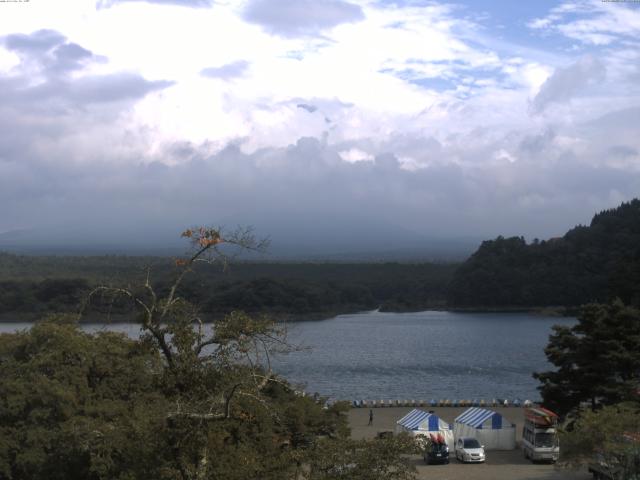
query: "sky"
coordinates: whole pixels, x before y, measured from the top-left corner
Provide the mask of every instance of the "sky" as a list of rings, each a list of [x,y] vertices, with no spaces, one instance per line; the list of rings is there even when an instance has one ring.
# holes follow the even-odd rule
[[[0,1],[0,237],[28,231],[29,242],[161,244],[190,225],[251,225],[278,244],[334,248],[350,242],[362,249],[416,245],[425,239],[522,235],[530,239],[559,236],[574,225],[588,223],[594,213],[638,196],[640,189],[640,3],[595,0],[526,2],[479,0],[444,2],[413,0],[63,0]]]

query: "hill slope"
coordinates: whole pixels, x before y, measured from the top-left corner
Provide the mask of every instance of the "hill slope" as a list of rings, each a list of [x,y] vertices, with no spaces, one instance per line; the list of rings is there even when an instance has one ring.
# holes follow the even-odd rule
[[[485,306],[546,306],[553,305],[574,306],[593,301],[605,301],[619,296],[625,303],[640,304],[640,200],[635,199],[614,209],[602,211],[594,216],[589,226],[577,226],[560,238],[527,244],[522,237],[502,238],[483,242],[477,251],[457,270],[449,287],[448,302],[452,307]]]

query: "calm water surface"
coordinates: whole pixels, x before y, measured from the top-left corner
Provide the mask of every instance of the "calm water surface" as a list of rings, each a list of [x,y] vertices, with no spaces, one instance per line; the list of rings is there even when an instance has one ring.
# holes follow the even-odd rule
[[[369,312],[350,315],[342,315],[328,320],[291,323],[287,325],[290,343],[310,348],[278,358],[275,362],[276,370],[292,382],[302,384],[307,392],[316,392],[334,399],[483,399],[501,398],[538,399],[537,383],[531,376],[532,372],[550,369],[543,352],[554,324],[569,325],[575,323],[574,319],[525,314],[480,314],[441,312],[397,313]],[[133,337],[139,335],[139,326],[134,324],[89,324],[82,327],[89,332],[105,328],[123,332]],[[28,328],[29,324],[0,324],[0,333]]]
[[[311,347],[310,351],[291,354],[279,362],[278,371],[292,381],[306,382],[306,390],[341,399],[477,399],[481,398],[538,399],[537,382],[531,376],[532,372],[550,368],[543,351],[553,324],[574,324],[576,319],[571,319],[525,314],[479,314],[442,312],[398,313],[380,313],[375,312],[341,316],[320,322],[302,322],[290,326],[290,340]]]

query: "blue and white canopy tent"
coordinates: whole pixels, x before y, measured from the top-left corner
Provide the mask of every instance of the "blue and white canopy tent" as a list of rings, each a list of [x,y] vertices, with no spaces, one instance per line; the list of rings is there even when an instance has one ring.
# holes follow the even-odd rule
[[[516,431],[515,424],[510,422],[497,412],[480,408],[474,407],[468,409],[460,415],[454,421],[454,436],[456,439],[464,437],[471,437],[475,438],[488,450],[511,450],[516,448]]]
[[[451,450],[454,446],[454,439],[453,432],[450,425],[435,415],[419,409],[413,409],[406,415],[396,422],[396,433],[406,432],[414,436],[423,435],[427,437],[431,434],[436,435],[440,434],[444,439]]]

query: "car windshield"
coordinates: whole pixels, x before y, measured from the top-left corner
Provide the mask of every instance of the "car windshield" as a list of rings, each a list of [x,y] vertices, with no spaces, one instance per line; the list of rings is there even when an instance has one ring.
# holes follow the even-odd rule
[[[471,438],[469,439],[464,439],[464,444],[463,442],[464,448],[481,448],[480,444],[479,443],[476,439]]]
[[[446,453],[448,450],[448,446],[445,444],[440,444],[434,443],[432,446],[432,452],[435,453]]]
[[[535,436],[535,446],[540,447],[554,447],[556,442],[556,438],[555,434],[551,433],[537,433]]]

